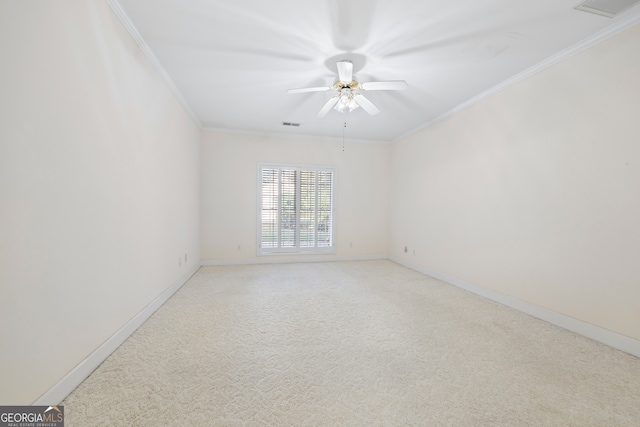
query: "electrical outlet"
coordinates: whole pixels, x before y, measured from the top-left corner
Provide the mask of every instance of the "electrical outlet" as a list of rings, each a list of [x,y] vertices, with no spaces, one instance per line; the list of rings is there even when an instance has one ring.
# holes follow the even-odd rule
[[[404,252],[407,253],[408,252],[408,248],[406,245],[404,248]]]

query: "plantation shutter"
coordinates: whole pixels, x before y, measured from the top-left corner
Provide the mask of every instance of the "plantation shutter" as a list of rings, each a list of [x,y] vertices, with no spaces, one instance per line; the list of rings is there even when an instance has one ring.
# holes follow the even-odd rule
[[[296,215],[297,217],[297,177],[298,173],[296,170],[284,169],[281,172],[280,199],[280,247],[287,248],[292,248],[296,246],[297,233],[298,229]]]
[[[278,233],[279,191],[279,171],[276,169],[261,169],[261,180],[262,184],[261,189],[262,196],[261,223],[261,248],[275,248],[279,247]]]
[[[316,185],[315,181],[316,171],[301,171],[300,188],[300,247],[314,247],[316,240],[316,194],[315,189]]]
[[[333,173],[328,171],[322,171],[318,173],[318,190],[317,194],[318,216],[318,247],[333,247]]]
[[[262,165],[260,169],[259,224],[259,253],[280,252],[325,252],[333,250],[333,199],[334,169]]]

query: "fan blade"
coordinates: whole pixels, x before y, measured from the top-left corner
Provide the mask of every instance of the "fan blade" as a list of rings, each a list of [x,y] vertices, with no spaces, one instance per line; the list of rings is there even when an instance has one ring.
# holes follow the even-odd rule
[[[373,82],[363,83],[360,85],[362,89],[367,90],[405,90],[408,86],[406,82],[402,80],[397,80],[399,81],[395,81]]]
[[[332,89],[329,87],[310,87],[308,88],[289,89],[286,93],[291,94],[299,93],[314,92],[326,91]]]
[[[338,101],[340,96],[336,95],[328,100],[327,102],[319,112],[318,111],[317,117],[320,118],[324,117],[335,105]]]
[[[354,95],[354,101],[360,106],[368,113],[371,115],[375,115],[379,113],[380,111],[375,105],[364,96],[363,95],[358,93]]]
[[[337,66],[339,78],[340,81],[344,83],[350,83],[353,79],[352,72],[353,74],[353,66],[352,61],[344,60],[337,62]]]

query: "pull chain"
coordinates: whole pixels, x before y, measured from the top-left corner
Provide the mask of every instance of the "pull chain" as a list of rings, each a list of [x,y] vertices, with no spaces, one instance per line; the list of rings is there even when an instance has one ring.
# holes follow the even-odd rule
[[[344,140],[345,136],[344,136],[345,134],[346,122],[344,122],[343,131],[343,135],[341,136],[343,136],[342,140],[343,138],[343,144],[342,149],[343,153],[345,148],[344,144]]]

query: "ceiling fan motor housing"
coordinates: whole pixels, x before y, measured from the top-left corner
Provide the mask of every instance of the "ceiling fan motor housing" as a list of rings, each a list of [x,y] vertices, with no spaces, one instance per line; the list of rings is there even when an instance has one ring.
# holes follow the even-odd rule
[[[353,91],[359,88],[359,83],[355,80],[350,81],[352,82],[346,83],[339,80],[336,80],[331,88],[339,92],[343,89],[347,88]]]

